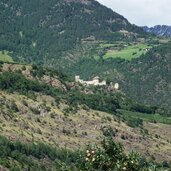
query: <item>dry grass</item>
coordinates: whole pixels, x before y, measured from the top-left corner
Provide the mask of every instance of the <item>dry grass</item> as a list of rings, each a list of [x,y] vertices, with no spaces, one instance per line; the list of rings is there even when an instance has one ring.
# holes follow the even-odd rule
[[[136,150],[148,156],[155,156],[157,160],[164,160],[171,161],[171,138],[170,133],[171,129],[171,125],[145,123],[143,127],[149,131],[149,135],[145,134],[138,128],[130,128],[124,122],[119,123],[113,116],[104,112],[96,111],[92,110],[86,111],[80,108],[76,113],[64,115],[63,111],[67,106],[66,104],[62,104],[58,107],[52,104],[55,103],[53,98],[48,96],[42,95],[38,95],[36,102],[22,95],[16,94],[9,94],[4,92],[0,92],[0,97],[5,97],[7,103],[10,104],[11,101],[15,101],[20,111],[18,113],[14,113],[13,117],[10,118],[7,114],[9,110],[7,105],[1,105],[0,110],[0,134],[10,138],[10,139],[14,140],[18,139],[25,142],[41,142],[50,144],[55,146],[66,147],[71,149],[75,149],[82,148],[86,145],[90,143],[99,143],[99,140],[104,137],[102,133],[101,129],[110,126],[113,130],[117,130],[116,137],[115,135],[114,140],[122,142],[126,146],[126,150]],[[29,109],[32,107],[44,105],[46,102],[46,106],[50,107],[51,111],[45,112],[43,116],[34,113]],[[27,107],[23,103],[23,99],[28,105]],[[124,141],[123,136],[126,137]],[[161,137],[157,137],[158,134]]]

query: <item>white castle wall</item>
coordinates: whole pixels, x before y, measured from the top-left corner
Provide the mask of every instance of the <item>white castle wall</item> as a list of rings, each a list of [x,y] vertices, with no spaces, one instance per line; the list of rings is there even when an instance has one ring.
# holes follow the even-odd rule
[[[80,80],[80,76],[75,76],[75,81],[84,85],[92,85],[99,86],[97,85],[101,86],[106,85],[106,81],[102,81],[102,82],[99,81],[99,77],[92,78],[94,79],[90,81],[85,81],[81,79]]]
[[[98,76],[93,78],[93,80],[89,81],[85,81],[79,78],[81,77],[78,75],[76,76],[75,77],[75,81],[83,85],[87,86],[91,85],[98,86],[103,86],[107,85],[106,81],[105,80],[101,82],[99,81],[99,77]],[[112,89],[119,90],[119,84],[117,83],[113,84],[112,81],[109,87]]]

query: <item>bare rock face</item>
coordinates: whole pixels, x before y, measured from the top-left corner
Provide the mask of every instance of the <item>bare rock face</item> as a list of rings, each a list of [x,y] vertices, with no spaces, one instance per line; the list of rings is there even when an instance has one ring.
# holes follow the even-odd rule
[[[29,69],[27,67],[26,70],[22,71],[22,74],[27,78],[32,79],[31,73]]]
[[[66,87],[64,86],[58,78],[52,77],[45,75],[41,78],[41,81],[45,82],[45,83],[57,88],[64,89],[62,90],[67,91]]]
[[[0,171],[7,171],[9,170],[5,168],[1,166],[0,166]]]

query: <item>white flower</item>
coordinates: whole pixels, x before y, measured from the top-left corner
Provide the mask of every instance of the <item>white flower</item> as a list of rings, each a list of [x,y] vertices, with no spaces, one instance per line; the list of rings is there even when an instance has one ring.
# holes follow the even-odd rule
[[[89,152],[87,155],[88,157],[92,155],[90,154]]]
[[[123,166],[123,170],[126,170],[128,168],[124,167]]]
[[[96,151],[92,151],[92,154],[96,153],[94,152]]]
[[[87,158],[84,160],[88,161],[90,159]]]

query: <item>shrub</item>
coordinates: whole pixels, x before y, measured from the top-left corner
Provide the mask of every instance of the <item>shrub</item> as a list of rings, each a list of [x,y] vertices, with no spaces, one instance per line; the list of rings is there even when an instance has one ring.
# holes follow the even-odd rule
[[[34,114],[39,115],[40,113],[41,112],[37,109],[32,107],[30,107],[30,109],[33,113]]]
[[[82,156],[81,157],[81,161],[79,161],[79,163],[78,168],[82,171],[164,171],[163,166],[155,166],[154,163],[149,163],[137,153],[136,152],[132,152],[128,153],[129,154],[124,153],[124,148],[122,144],[114,142],[111,137],[103,140],[101,145],[103,145],[101,147],[97,146],[93,146],[89,145]],[[167,163],[165,162],[162,164],[167,167],[168,167]]]
[[[26,69],[26,67],[24,66],[22,66],[22,70],[25,71]]]
[[[133,118],[127,121],[127,125],[131,127],[142,127],[143,125],[143,120],[138,118]]]
[[[18,107],[14,101],[12,101],[10,108],[15,112],[19,112],[19,111]]]
[[[115,137],[116,133],[116,129],[115,131],[112,127],[108,126],[110,127],[106,127],[101,129],[104,136],[107,137]]]
[[[23,100],[22,101],[23,105],[27,106],[28,108],[28,104],[27,101]]]
[[[81,167],[83,167],[81,169],[85,171],[93,171],[98,170],[103,171],[107,170],[124,171],[124,170],[129,171],[127,170],[134,171],[140,171],[141,169],[140,162],[141,158],[140,158],[139,154],[133,152],[127,155],[124,153],[124,149],[123,145],[119,143],[115,143],[112,139],[102,140],[102,148],[95,146],[88,146],[88,147],[85,153]]]

